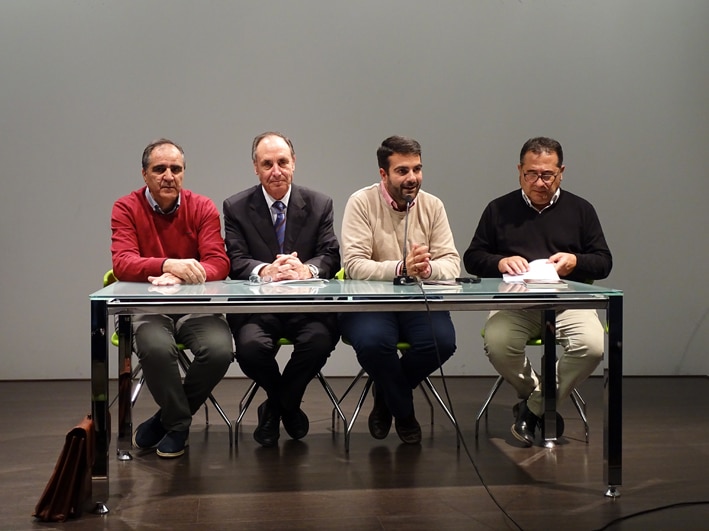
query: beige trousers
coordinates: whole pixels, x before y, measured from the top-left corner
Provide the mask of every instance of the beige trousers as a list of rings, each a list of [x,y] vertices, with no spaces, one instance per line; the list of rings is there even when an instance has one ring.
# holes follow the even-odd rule
[[[484,339],[484,347],[490,361],[500,375],[514,387],[520,399],[526,399],[529,410],[536,415],[541,416],[543,412],[541,381],[524,352],[526,344],[530,339],[541,337],[543,312],[534,310],[501,310],[491,312],[485,326]],[[595,369],[603,358],[604,344],[604,330],[595,310],[566,310],[558,313],[556,317],[556,335],[557,343],[564,348],[557,361],[557,400],[561,401],[570,395],[572,390],[589,376]]]

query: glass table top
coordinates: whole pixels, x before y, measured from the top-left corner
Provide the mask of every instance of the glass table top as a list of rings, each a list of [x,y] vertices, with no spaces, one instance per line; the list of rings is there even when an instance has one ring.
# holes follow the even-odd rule
[[[334,280],[309,279],[304,281],[278,282],[256,284],[241,280],[224,280],[195,285],[155,286],[148,283],[116,282],[91,294],[90,300],[159,300],[212,301],[240,299],[325,299],[349,297],[376,299],[434,298],[439,299],[474,299],[513,297],[548,298],[567,298],[571,299],[618,296],[622,295],[622,291],[601,286],[568,281],[564,289],[528,288],[523,284],[505,283],[499,278],[484,278],[478,283],[430,284],[426,283],[401,286],[395,285],[390,281]]]

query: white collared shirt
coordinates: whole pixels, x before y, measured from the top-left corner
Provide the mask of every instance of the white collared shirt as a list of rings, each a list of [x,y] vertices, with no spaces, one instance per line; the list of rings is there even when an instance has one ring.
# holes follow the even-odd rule
[[[262,186],[262,190],[270,212],[271,213],[272,221],[275,224],[277,214],[272,207],[277,200],[271,197]],[[288,191],[282,199],[280,200],[285,206],[284,212],[287,211],[291,190],[290,186]]]
[[[523,189],[521,191],[523,198],[527,205],[539,213],[543,212],[546,209],[550,207],[557,201],[559,197],[561,192],[561,188],[559,187],[554,194],[549,202],[545,207],[540,210],[535,207],[532,203],[528,196],[525,193]]]

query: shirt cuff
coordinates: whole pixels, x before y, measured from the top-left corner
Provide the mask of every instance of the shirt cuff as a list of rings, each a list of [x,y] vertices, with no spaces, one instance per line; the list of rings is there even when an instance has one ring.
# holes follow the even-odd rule
[[[251,275],[255,275],[260,276],[260,271],[265,267],[269,265],[269,264],[264,263],[258,265],[252,270]]]
[[[312,275],[312,278],[319,278],[319,271],[318,267],[312,264],[306,264]]]

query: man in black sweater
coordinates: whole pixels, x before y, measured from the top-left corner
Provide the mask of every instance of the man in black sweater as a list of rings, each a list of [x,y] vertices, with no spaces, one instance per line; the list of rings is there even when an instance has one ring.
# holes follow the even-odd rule
[[[560,277],[575,281],[589,282],[607,277],[612,267],[612,257],[595,210],[588,201],[560,188],[564,172],[562,147],[555,139],[540,137],[528,140],[522,147],[518,169],[521,188],[498,198],[489,203],[482,215],[470,245],[464,254],[464,266],[469,273],[487,277],[499,277],[505,274],[520,275],[529,271],[529,263],[538,259],[546,259],[553,264]],[[485,326],[484,347],[490,361],[498,372],[513,385],[522,401],[513,408],[516,419],[512,427],[512,434],[526,446],[532,446],[543,410],[541,382],[524,353],[527,340],[541,335],[542,317],[540,311],[524,310],[503,310],[491,312]],[[557,363],[558,400],[563,399],[595,370],[603,357],[604,331],[595,310],[566,310],[557,313],[556,326],[557,342],[565,349]]]

